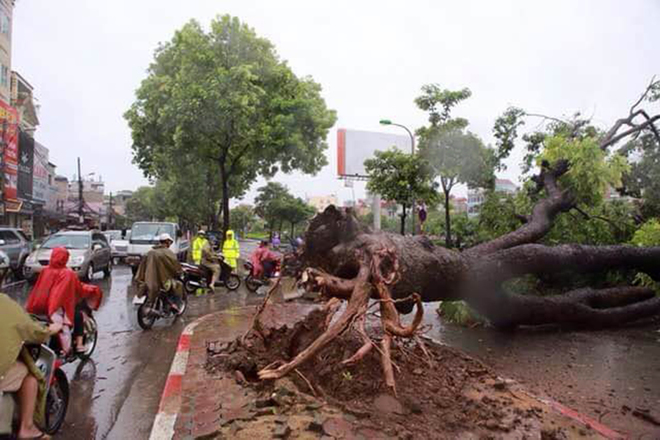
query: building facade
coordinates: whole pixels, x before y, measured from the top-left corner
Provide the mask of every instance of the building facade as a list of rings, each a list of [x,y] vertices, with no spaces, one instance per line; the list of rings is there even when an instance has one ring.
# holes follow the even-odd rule
[[[333,194],[329,195],[307,197],[306,202],[311,206],[318,212],[323,212],[329,205],[339,206],[339,201],[337,196]]]
[[[10,105],[11,100],[11,74],[12,36],[13,18],[14,0],[0,0],[0,100]]]
[[[468,188],[467,209],[468,217],[472,218],[478,216],[480,211],[481,206],[485,200],[486,194],[486,190],[479,188]],[[495,192],[507,194],[515,194],[518,189],[514,183],[508,179],[496,179],[494,188]]]

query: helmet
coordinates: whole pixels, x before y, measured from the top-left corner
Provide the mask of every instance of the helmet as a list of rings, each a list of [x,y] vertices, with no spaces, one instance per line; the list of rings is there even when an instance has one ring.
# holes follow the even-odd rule
[[[171,236],[167,233],[163,233],[159,235],[158,239],[160,242],[167,241],[174,242],[174,241]]]
[[[206,235],[206,231],[202,230],[204,229],[200,229],[197,231],[197,235],[205,236]]]

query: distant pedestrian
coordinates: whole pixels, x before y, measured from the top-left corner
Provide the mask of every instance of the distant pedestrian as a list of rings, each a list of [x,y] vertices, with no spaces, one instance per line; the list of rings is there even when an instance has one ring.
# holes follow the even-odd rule
[[[273,236],[272,240],[272,244],[275,249],[278,249],[281,243],[280,237],[278,233],[275,233]]]

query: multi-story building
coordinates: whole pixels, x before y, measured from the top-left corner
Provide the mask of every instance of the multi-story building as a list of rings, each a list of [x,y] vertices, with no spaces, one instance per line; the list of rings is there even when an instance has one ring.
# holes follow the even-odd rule
[[[97,180],[91,179],[83,179],[82,183],[83,185],[83,197],[86,202],[91,203],[103,203],[104,201],[105,183],[103,182],[101,176]],[[76,178],[68,182],[68,189],[69,199],[74,201],[78,199],[79,195],[79,182]]]
[[[453,211],[452,212],[456,214],[467,213],[468,211],[468,199],[464,197],[458,197],[450,196],[450,203]]]
[[[482,188],[468,188],[467,212],[469,217],[476,217],[479,213],[481,204],[485,201],[486,191]],[[514,194],[518,189],[514,183],[508,179],[496,179],[494,191],[508,194]]]
[[[14,0],[0,0],[0,100],[8,104],[11,102],[11,73],[12,37],[13,16]]]
[[[314,207],[317,212],[323,212],[328,206],[332,205],[339,206],[339,202],[337,196],[333,194],[329,195],[307,197],[307,203],[313,207]]]
[[[10,89],[11,105],[18,110],[20,125],[20,129],[24,132],[33,137],[39,123],[38,112],[39,108],[35,101],[33,93],[34,88],[27,80],[16,71],[11,71],[11,85]]]

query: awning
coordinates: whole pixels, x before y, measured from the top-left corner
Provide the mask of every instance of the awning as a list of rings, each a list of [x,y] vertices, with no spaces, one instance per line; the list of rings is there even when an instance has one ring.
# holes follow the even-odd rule
[[[6,200],[5,201],[5,211],[11,213],[17,213],[21,210],[23,203],[22,201],[8,199]]]

